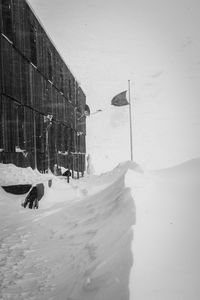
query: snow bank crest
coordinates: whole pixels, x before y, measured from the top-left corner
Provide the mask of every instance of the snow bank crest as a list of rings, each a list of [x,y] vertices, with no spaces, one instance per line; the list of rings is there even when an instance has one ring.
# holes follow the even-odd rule
[[[0,163],[0,185],[3,186],[13,185],[22,184],[36,184],[36,183],[48,181],[48,180],[53,178],[54,176],[51,174],[41,174],[40,172],[29,167],[25,168],[18,167],[12,164],[4,164]]]

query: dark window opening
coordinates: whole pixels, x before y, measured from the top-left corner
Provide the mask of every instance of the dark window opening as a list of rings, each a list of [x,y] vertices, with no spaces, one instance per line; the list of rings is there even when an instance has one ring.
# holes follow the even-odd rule
[[[71,145],[70,143],[71,152],[74,152],[75,151],[74,144],[74,132],[72,128],[71,129],[70,135]]]
[[[53,79],[53,75],[52,60],[52,55],[50,51],[48,51],[48,78],[51,82]]]
[[[68,82],[69,92],[69,100],[71,100],[72,93],[71,86],[71,80],[69,78]]]
[[[31,24],[30,31],[30,59],[32,63],[36,66],[37,66],[37,48],[36,44],[37,32],[35,27]]]
[[[63,94],[64,92],[64,81],[62,69],[60,69],[60,89]]]
[[[12,42],[12,17],[11,4],[11,0],[2,0],[2,10],[3,26],[3,32]]]

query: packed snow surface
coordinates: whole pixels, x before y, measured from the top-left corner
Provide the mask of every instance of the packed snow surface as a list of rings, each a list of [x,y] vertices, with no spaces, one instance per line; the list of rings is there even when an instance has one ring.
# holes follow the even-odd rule
[[[113,299],[129,299],[129,277],[132,264],[132,253],[131,249],[132,235],[132,226],[135,221],[135,210],[130,188],[125,187],[124,178],[130,163],[120,165],[111,172],[100,175],[71,181],[69,185],[64,178],[54,178],[51,189],[46,183],[44,198],[40,201],[38,210],[25,209],[20,205],[26,195],[20,197],[8,194],[1,189],[0,196],[1,239],[0,250],[0,262],[1,266],[0,273],[0,299],[24,300],[33,299],[41,300],[60,299],[76,300]],[[24,173],[24,177],[29,183],[29,169]],[[131,164],[133,170],[135,165]]]

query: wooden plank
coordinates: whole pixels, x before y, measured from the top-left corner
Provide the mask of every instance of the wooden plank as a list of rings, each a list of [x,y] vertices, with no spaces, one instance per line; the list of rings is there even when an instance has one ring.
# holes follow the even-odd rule
[[[2,41],[1,45],[2,59],[2,75],[3,79],[4,79],[2,88],[3,92],[4,93],[10,96],[12,96],[12,87],[13,89],[12,82],[12,71],[13,73],[12,66],[12,48],[9,42],[3,37],[1,37],[1,41]]]
[[[18,101],[21,102],[21,73],[20,71],[21,57],[17,51],[12,47],[11,49],[12,53],[12,86],[12,97]]]
[[[2,0],[0,0],[0,32],[2,32],[3,24],[2,11]]]
[[[23,2],[22,19],[23,17],[23,31],[22,31],[24,39],[24,44],[23,49],[24,53],[23,53],[26,58],[30,61],[30,13],[30,9],[26,1],[22,0]]]
[[[25,149],[29,152],[33,152],[34,150],[34,126],[33,128],[34,121],[33,116],[34,118],[33,111],[33,110],[27,107],[25,107],[24,110],[24,125],[25,131],[24,129],[25,137]]]
[[[21,149],[25,149],[25,139],[24,124],[24,108],[22,105],[18,107],[18,122],[19,128],[18,133],[19,131],[19,146]]]
[[[3,99],[1,98],[3,98],[0,94],[0,149],[4,149],[5,147],[4,143],[5,139],[5,131],[4,116],[4,112]]]
[[[22,97],[21,102],[24,104],[28,105],[30,102],[30,96],[31,98],[30,91],[30,67],[28,62],[24,59],[22,59],[21,62],[21,93]]]
[[[1,0],[1,4],[2,20],[2,31],[5,36],[11,41],[13,41],[13,25],[12,8],[12,1],[10,0],[4,1],[6,0]]]

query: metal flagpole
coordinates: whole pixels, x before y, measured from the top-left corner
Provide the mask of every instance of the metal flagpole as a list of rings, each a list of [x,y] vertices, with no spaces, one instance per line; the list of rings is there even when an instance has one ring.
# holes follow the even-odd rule
[[[132,120],[131,105],[131,101],[130,86],[130,80],[128,80],[128,91],[129,107],[129,113],[130,129],[130,147],[131,157],[131,161],[133,161],[133,151],[132,136]]]

